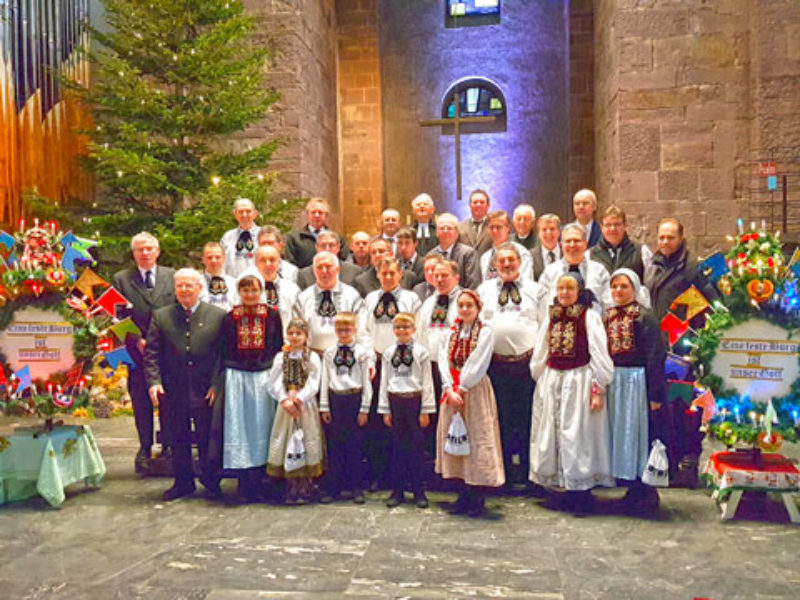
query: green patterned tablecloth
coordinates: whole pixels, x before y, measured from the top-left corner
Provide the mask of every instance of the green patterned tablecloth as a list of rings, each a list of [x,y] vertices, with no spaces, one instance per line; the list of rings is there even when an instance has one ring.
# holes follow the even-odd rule
[[[87,485],[98,486],[107,471],[90,426],[60,426],[49,432],[43,432],[41,428],[19,427],[9,436],[0,436],[0,504],[22,500],[39,494],[52,506],[59,507],[65,499],[64,487],[83,480]]]

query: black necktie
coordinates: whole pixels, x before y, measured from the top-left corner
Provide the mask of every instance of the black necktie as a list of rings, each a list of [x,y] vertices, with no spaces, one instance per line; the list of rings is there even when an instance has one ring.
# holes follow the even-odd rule
[[[398,344],[391,360],[392,366],[396,368],[402,364],[410,367],[413,362],[413,353],[411,347],[405,344]]]
[[[321,294],[321,299],[318,310],[319,317],[334,317],[337,311],[332,299],[331,290],[323,290]]]
[[[394,295],[390,292],[384,292],[374,310],[373,314],[376,319],[380,319],[384,316],[391,320],[398,312],[398,307]]]
[[[521,304],[521,297],[517,286],[515,282],[509,282],[504,282],[501,289],[498,300],[500,306],[505,306],[510,301],[517,305]]]
[[[189,322],[190,322],[193,312],[191,308],[186,308],[185,311],[185,316],[187,324]]]
[[[554,252],[555,251],[550,250],[552,251],[548,251],[548,255],[549,263],[551,264],[556,261],[556,256]]]
[[[350,370],[355,363],[355,357],[352,348],[346,345],[339,345],[334,360],[334,365],[337,367],[346,367]]]
[[[444,325],[446,323],[449,305],[449,295],[445,294],[440,294],[437,298],[433,312],[432,311],[431,323],[434,324]]]
[[[265,282],[265,297],[267,305],[271,307],[274,307],[278,305],[278,296],[275,284],[274,282],[269,282]]]
[[[212,295],[219,295],[226,294],[228,290],[227,286],[223,277],[217,276],[212,276],[209,283],[209,293]]]
[[[242,253],[244,250],[248,253],[252,252],[254,248],[254,244],[251,235],[249,231],[242,231],[239,235],[236,246],[237,253]]]
[[[145,275],[144,284],[147,289],[153,289],[154,286],[153,281],[153,275],[152,271],[148,270],[145,273]]]

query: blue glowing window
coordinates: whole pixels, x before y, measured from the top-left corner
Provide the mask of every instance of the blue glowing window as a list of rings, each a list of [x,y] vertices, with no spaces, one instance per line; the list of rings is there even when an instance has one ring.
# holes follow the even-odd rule
[[[445,5],[445,25],[450,28],[456,27],[473,26],[496,24],[500,22],[500,0],[446,0]]]
[[[506,101],[504,95],[497,85],[487,79],[477,78],[470,78],[453,84],[443,98],[441,115],[443,119],[455,119],[456,105],[453,100],[457,97],[459,117],[465,119],[483,117],[481,121],[463,123],[463,133],[479,133],[506,130]]]

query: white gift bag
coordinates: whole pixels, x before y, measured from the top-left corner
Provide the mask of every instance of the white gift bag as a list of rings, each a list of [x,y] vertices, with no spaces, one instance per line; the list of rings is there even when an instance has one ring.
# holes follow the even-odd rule
[[[470,448],[466,426],[460,413],[455,413],[452,418],[449,426],[446,443],[443,450],[448,454],[456,456],[466,456],[470,454]]]
[[[651,450],[647,464],[641,478],[642,482],[651,486],[658,487],[669,487],[669,464],[665,445],[659,439],[653,441]]]
[[[299,427],[295,421],[294,428],[287,443],[286,452],[284,462],[284,472],[292,472],[306,466],[306,453],[303,438],[303,430]]]

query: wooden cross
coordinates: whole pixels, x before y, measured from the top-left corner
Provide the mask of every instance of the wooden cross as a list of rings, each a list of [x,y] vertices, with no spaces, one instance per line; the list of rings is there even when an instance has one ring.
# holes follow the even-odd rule
[[[460,117],[459,92],[455,91],[453,95],[453,100],[455,111],[454,118],[450,118],[420,121],[420,126],[425,127],[454,125],[455,147],[455,160],[457,195],[459,202],[462,198],[461,149],[460,151],[461,133],[461,124],[482,123],[490,123],[496,120],[495,116]]]

